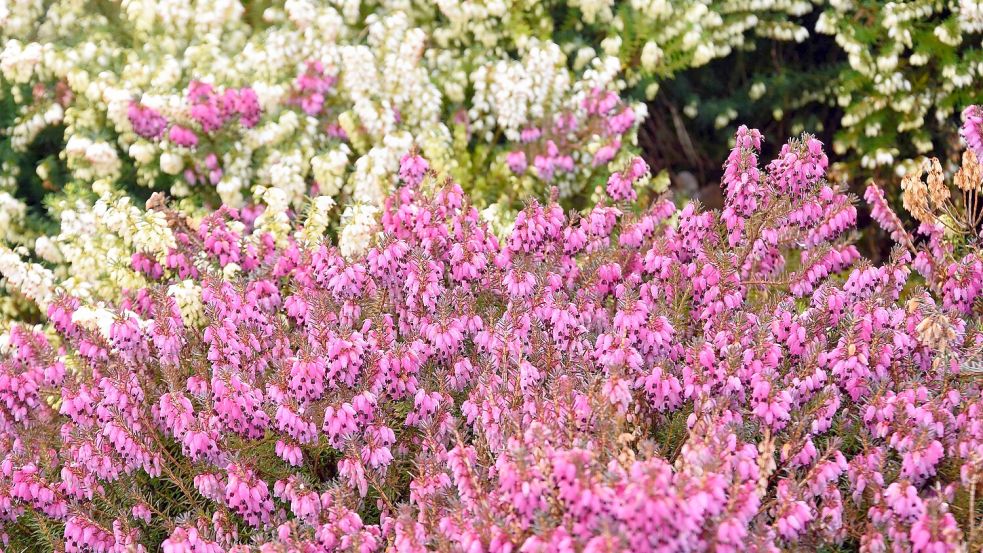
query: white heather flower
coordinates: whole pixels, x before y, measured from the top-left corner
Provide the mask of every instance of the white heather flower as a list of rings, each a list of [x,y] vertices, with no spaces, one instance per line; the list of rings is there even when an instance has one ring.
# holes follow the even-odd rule
[[[216,186],[216,191],[224,204],[234,207],[241,207],[245,201],[242,192],[242,182],[238,177],[226,175]]]
[[[963,38],[958,34],[954,34],[948,26],[944,25],[938,25],[934,31],[935,36],[944,44],[954,47],[959,45]]]
[[[168,286],[167,294],[174,299],[180,311],[184,324],[192,328],[200,327],[204,319],[204,310],[201,298],[201,289],[193,280],[187,279],[180,283]]]
[[[14,39],[7,42],[0,54],[0,70],[5,78],[13,82],[24,84],[30,81],[37,67],[42,60],[42,45],[36,42],[32,42],[25,45],[18,40]]]
[[[343,144],[338,147],[311,159],[311,168],[315,181],[319,184],[320,192],[328,196],[335,196],[339,193],[344,182],[344,176],[348,167],[351,151],[347,145]]]
[[[569,5],[579,7],[583,16],[585,22],[593,24],[598,21],[605,22],[609,21],[612,17],[612,10],[613,0],[570,0]]]
[[[720,129],[725,127],[737,117],[738,113],[732,108],[730,108],[725,111],[719,114],[715,119],[714,124],[715,128]]]
[[[222,271],[224,280],[231,280],[235,278],[241,271],[241,267],[235,263],[229,263],[224,266]]]
[[[565,55],[555,43],[530,40],[530,45],[520,61],[502,60],[480,67],[472,74],[475,90],[473,104],[469,114],[476,132],[491,131],[494,126],[501,129],[509,140],[518,141],[522,128],[559,109],[566,93],[570,90],[571,76],[565,65]]]
[[[51,271],[37,264],[24,261],[16,252],[0,244],[0,275],[6,278],[9,284],[19,291],[25,296],[36,302],[44,310],[53,298],[54,292],[54,276]]]
[[[341,230],[338,242],[341,254],[348,259],[365,252],[369,249],[377,222],[376,217],[380,209],[372,205],[365,205],[355,204],[345,209],[341,221]]]
[[[94,173],[96,177],[105,177],[114,175],[119,172],[121,164],[114,147],[105,142],[96,142],[91,144],[86,148],[85,157],[92,166]]]
[[[578,49],[575,56],[573,66],[576,71],[580,71],[585,67],[593,60],[597,57],[597,55],[594,49],[588,46],[585,46]]]
[[[701,43],[696,49],[693,55],[693,59],[692,63],[694,67],[698,67],[704,65],[710,61],[715,57],[715,53],[710,46]]]
[[[160,167],[163,172],[170,175],[176,175],[180,173],[184,166],[183,158],[174,152],[166,151],[160,155]]]
[[[909,63],[913,66],[923,66],[929,62],[930,58],[927,54],[923,53],[913,53],[909,58]]]
[[[673,4],[668,0],[631,0],[631,6],[646,16],[651,19],[661,19],[673,14]]]
[[[3,0],[0,4],[0,27],[7,36],[23,36],[33,31],[38,17],[44,12],[45,6],[42,0],[17,0],[13,1]]]
[[[53,125],[61,123],[64,117],[64,109],[59,103],[51,103],[47,110],[44,112],[43,117],[44,122],[48,125]]]
[[[655,41],[647,41],[642,49],[641,58],[642,67],[648,71],[654,71],[663,58],[663,51]]]
[[[300,29],[305,29],[313,23],[317,16],[316,7],[313,3],[307,0],[287,0],[284,4],[284,10],[290,21]]]
[[[64,258],[56,243],[49,236],[40,236],[35,240],[34,250],[37,255],[46,261],[56,264],[64,261]]]
[[[978,33],[983,32],[983,1],[979,0],[959,0],[958,7],[958,17],[961,29],[966,33]]]
[[[259,187],[256,193],[266,205],[266,209],[256,218],[254,236],[269,232],[273,236],[277,243],[283,245],[291,230],[290,220],[287,214],[290,202],[286,192],[282,188],[274,187],[267,188]]]
[[[157,255],[158,260],[163,260],[169,250],[176,247],[176,240],[168,224],[164,213],[156,210],[145,211],[133,206],[129,197],[125,196],[115,199],[104,195],[94,206],[93,213],[106,228],[114,232],[121,240],[124,245],[136,251]]]
[[[144,141],[139,141],[130,145],[128,152],[130,156],[139,163],[144,164],[148,164],[152,162],[156,156],[157,148],[151,143]]]
[[[65,150],[66,155],[69,157],[83,158],[92,142],[91,140],[79,135],[72,135],[66,143]]]
[[[651,100],[655,98],[660,88],[658,82],[653,82],[646,86],[645,92],[645,96],[647,100]]]
[[[298,230],[296,234],[297,238],[302,242],[306,244],[316,244],[322,239],[330,221],[330,212],[335,206],[335,201],[329,196],[323,195],[312,199],[308,209],[308,212],[302,229]]]
[[[748,95],[751,100],[757,100],[763,97],[766,91],[766,87],[765,83],[758,81],[760,82],[756,82],[750,87]]]
[[[616,56],[619,54],[622,44],[621,37],[616,35],[605,38],[601,43],[601,48],[607,55]]]
[[[0,192],[0,235],[5,236],[11,236],[14,232],[15,227],[19,225],[23,222],[26,212],[26,208],[25,204],[7,192]]]
[[[101,305],[92,306],[82,305],[77,308],[72,314],[71,318],[72,322],[84,328],[98,331],[106,340],[110,339],[111,328],[116,316],[115,312]]]

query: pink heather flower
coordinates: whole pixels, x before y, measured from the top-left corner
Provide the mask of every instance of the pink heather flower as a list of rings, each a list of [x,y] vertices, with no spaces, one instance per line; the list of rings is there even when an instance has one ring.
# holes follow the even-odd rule
[[[808,187],[817,183],[824,177],[829,160],[823,151],[821,142],[810,135],[803,135],[801,140],[788,143],[784,145],[778,158],[770,163],[768,167],[769,174],[772,178],[776,187],[779,192],[796,195],[800,194]]]
[[[261,526],[269,523],[272,515],[273,505],[266,482],[257,478],[252,470],[232,463],[226,467],[228,479],[224,489],[224,503],[245,519],[247,523],[253,526]]]
[[[541,129],[535,127],[532,127],[521,130],[520,137],[521,142],[525,143],[529,143],[533,142],[537,140],[541,137],[542,133]]]
[[[972,105],[965,108],[962,113],[963,124],[960,130],[960,134],[967,145],[976,155],[978,159],[983,159],[983,108],[978,105]]]
[[[533,165],[536,170],[536,173],[539,178],[548,183],[552,181],[554,175],[556,162],[554,158],[541,155],[538,155],[534,158]]]
[[[947,512],[940,517],[934,519],[927,517],[921,519],[913,524],[910,533],[912,551],[919,552],[956,552],[962,550],[962,537],[954,516]]]
[[[892,239],[898,243],[908,245],[913,242],[911,235],[904,229],[903,224],[898,216],[888,204],[883,192],[879,187],[872,183],[867,186],[864,197],[870,206],[871,210],[871,217],[880,224],[880,226],[889,232]]]
[[[64,537],[65,552],[77,552],[90,551],[109,552],[116,543],[112,533],[83,516],[71,516],[65,524]]]
[[[629,107],[626,107],[620,112],[608,118],[607,124],[608,130],[611,134],[618,135],[622,135],[632,128],[635,123],[635,113],[633,109]]]
[[[127,115],[135,132],[143,138],[152,139],[156,140],[161,138],[167,126],[167,120],[161,115],[151,108],[143,106],[136,102],[131,102],[127,111]]]
[[[301,448],[296,444],[289,443],[282,440],[278,440],[275,445],[275,451],[276,455],[292,466],[301,466],[303,457]]]
[[[221,99],[220,104],[222,111],[231,114],[238,115],[240,123],[247,128],[252,128],[258,123],[261,115],[261,109],[256,92],[250,86],[238,89],[227,89]]]
[[[612,91],[595,88],[590,94],[586,96],[582,102],[582,106],[590,115],[605,115],[612,111],[620,102],[618,95]]]
[[[793,494],[792,487],[787,480],[779,480],[777,494],[779,503],[778,507],[779,513],[776,520],[776,525],[779,535],[786,540],[793,540],[806,530],[807,525],[814,519],[814,515],[806,502],[796,499]]]
[[[614,173],[609,177],[606,190],[609,196],[616,201],[633,201],[637,198],[637,194],[634,189],[633,185],[643,176],[648,173],[648,166],[641,158],[637,157],[632,159],[628,167],[622,172]]]
[[[198,138],[193,131],[185,127],[178,125],[173,125],[170,129],[168,136],[171,141],[180,146],[192,148],[198,145]]]
[[[598,167],[606,164],[614,158],[621,146],[620,140],[617,139],[612,142],[603,146],[596,151],[593,157],[592,166],[594,167]]]
[[[729,244],[734,247],[742,239],[745,222],[759,207],[760,196],[765,192],[761,189],[761,177],[757,157],[762,139],[757,130],[750,130],[744,125],[737,130],[735,147],[731,152],[724,166],[724,176],[721,183],[726,192],[726,201],[722,216],[729,232]]]
[[[141,252],[136,252],[131,257],[131,267],[136,271],[142,273],[153,280],[159,280],[163,275],[164,268],[153,258]]]
[[[297,77],[295,84],[299,104],[304,112],[311,116],[316,116],[321,114],[328,93],[335,83],[335,77],[324,74],[324,67],[320,61],[312,60],[307,63],[306,71]]]
[[[220,107],[220,97],[215,94],[212,85],[199,81],[194,80],[189,83],[186,98],[190,106],[189,110],[192,118],[200,124],[205,133],[209,133],[219,129],[224,123],[227,115]]]
[[[138,503],[132,507],[131,512],[133,517],[144,521],[149,523],[151,519],[151,512],[150,508],[147,504],[143,503]]]
[[[429,165],[427,161],[414,152],[410,152],[401,157],[399,173],[401,179],[410,186],[416,186],[420,184],[429,169]]]
[[[521,151],[513,151],[508,153],[507,158],[507,163],[511,171],[520,175],[524,173],[527,167],[526,154]]]

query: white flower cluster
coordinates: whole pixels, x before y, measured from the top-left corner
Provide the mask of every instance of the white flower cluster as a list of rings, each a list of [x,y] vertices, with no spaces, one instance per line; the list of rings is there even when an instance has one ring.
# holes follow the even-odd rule
[[[68,292],[81,298],[108,299],[114,298],[124,289],[139,289],[147,284],[146,279],[131,268],[131,259],[134,253],[142,253],[157,261],[163,261],[168,250],[177,244],[162,212],[142,210],[133,205],[130,199],[112,190],[105,181],[96,181],[94,188],[103,191],[103,195],[93,205],[80,199],[72,203],[63,200],[56,208],[59,214],[61,232],[43,245],[50,252],[45,258],[49,260],[56,256],[61,260],[56,266],[56,274],[62,287]]]
[[[983,29],[983,8],[978,0],[887,2],[862,13],[854,1],[831,0],[817,21],[816,31],[833,36],[837,44],[846,54],[850,72],[830,83],[830,94],[844,113],[841,123],[845,127],[833,147],[841,153],[854,148],[862,153],[861,166],[871,168],[894,164],[901,151],[883,144],[898,144],[897,136],[906,133],[918,154],[925,154],[936,147],[925,122],[933,120],[945,121],[966,102],[956,98],[973,93],[983,69],[978,56],[957,54],[959,47],[979,48],[981,42],[979,34]],[[925,28],[932,31],[930,36],[925,33]]]
[[[117,199],[110,199],[106,195],[94,205],[93,213],[98,223],[121,236],[124,243],[134,251],[153,255],[162,261],[169,249],[176,246],[176,241],[162,212],[151,210],[147,211],[141,210],[133,205],[129,197],[121,197]]]
[[[44,309],[54,297],[55,285],[55,278],[51,271],[36,263],[24,261],[22,257],[23,252],[18,252],[0,245],[0,274],[6,282],[1,283],[18,291]]]
[[[201,299],[201,288],[192,280],[188,279],[183,281],[179,284],[170,285],[168,291],[168,295],[174,299],[181,313],[183,322],[188,326],[193,328],[200,327],[205,315],[204,308]]]
[[[625,77],[632,86],[644,82],[650,97],[658,88],[657,79],[669,76],[680,69],[699,66],[745,46],[748,32],[764,37],[801,41],[808,37],[808,31],[792,19],[812,11],[810,0],[633,0],[617,2],[613,0],[569,0],[558,2],[535,0],[439,0],[434,2],[408,3],[403,0],[380,0],[368,3],[372,10],[391,11],[406,10],[409,3],[414,23],[428,30],[439,45],[480,46],[488,50],[503,49],[522,49],[527,40],[535,38],[570,37],[571,42],[559,45],[568,54],[584,43],[579,34],[597,36],[602,50],[625,61]]]
[[[521,60],[501,60],[479,67],[472,75],[475,91],[474,100],[469,113],[474,125],[475,132],[484,134],[486,140],[493,141],[493,129],[501,130],[509,140],[519,141],[522,128],[541,121],[547,114],[559,111],[571,86],[571,77],[566,68],[566,57],[557,44],[532,41]]]
[[[377,225],[376,217],[379,211],[377,207],[370,205],[352,205],[347,208],[342,215],[342,228],[338,242],[339,250],[343,256],[350,257],[367,250],[371,244]]]

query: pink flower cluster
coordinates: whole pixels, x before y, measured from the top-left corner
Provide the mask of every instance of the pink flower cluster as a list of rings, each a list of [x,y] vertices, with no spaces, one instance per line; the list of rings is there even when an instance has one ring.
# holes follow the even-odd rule
[[[561,113],[553,115],[542,125],[528,127],[521,132],[520,147],[509,152],[506,157],[506,162],[510,170],[517,174],[524,174],[531,165],[535,170],[535,175],[544,182],[550,183],[560,174],[570,174],[575,171],[574,152],[592,136],[601,137],[603,143],[593,155],[591,162],[593,169],[612,161],[621,148],[621,137],[636,124],[636,116],[631,107],[622,102],[616,93],[609,91],[595,90],[584,99],[581,106],[585,116],[579,119],[575,113]]]
[[[983,297],[983,252],[979,247],[979,237],[970,237],[968,247],[956,249],[952,243],[942,239],[944,230],[941,223],[922,223],[915,234],[908,232],[899,217],[887,203],[882,189],[871,183],[864,194],[871,207],[871,216],[882,228],[890,233],[893,240],[905,249],[905,255],[912,258],[911,267],[919,273],[936,297],[940,298],[945,308],[967,316],[978,312],[977,302]]]
[[[161,115],[154,109],[144,106],[137,102],[132,102],[128,108],[127,115],[134,131],[141,137],[155,140],[160,139],[163,135],[168,123],[165,117]]]
[[[171,142],[184,148],[198,149],[202,136],[208,136],[219,131],[235,119],[244,127],[252,128],[259,122],[261,111],[257,95],[252,88],[227,88],[220,95],[210,84],[193,80],[189,85],[186,95],[187,114],[185,123],[172,122],[152,108],[143,105],[135,101],[130,104],[127,115],[135,132],[141,137],[157,141],[166,138]],[[224,174],[217,155],[208,146],[197,159],[191,160],[184,172],[185,180],[191,185],[209,183],[216,186]]]
[[[305,113],[311,116],[316,116],[322,113],[327,95],[333,87],[336,80],[334,76],[325,74],[324,65],[319,61],[314,60],[308,62],[305,72],[297,77],[295,84],[295,101]]]
[[[983,106],[977,105],[971,105],[962,111],[963,124],[959,132],[969,148],[974,152],[978,159],[983,159]]]
[[[189,84],[186,98],[188,117],[200,127],[201,131],[207,134],[218,130],[235,118],[245,127],[250,128],[258,123],[261,111],[256,93],[249,87],[238,89],[229,88],[219,95],[210,84],[198,81],[193,81]],[[195,131],[187,126],[169,122],[166,118],[155,110],[134,101],[129,106],[127,114],[135,132],[143,138],[158,140],[163,138],[166,130],[168,139],[182,147],[197,147],[199,138]]]
[[[813,137],[791,141],[773,163],[759,169],[760,134],[743,128],[726,170],[727,201],[722,213],[661,201],[634,210],[632,183],[648,169],[638,160],[608,182],[609,199],[583,214],[567,214],[554,202],[527,206],[504,241],[491,234],[458,185],[437,177],[417,154],[403,157],[403,185],[387,200],[375,244],[363,257],[347,261],[331,246],[255,240],[236,210],[221,209],[194,229],[175,212],[169,218],[179,244],[150,275],[156,283],[121,300],[109,335],[82,323],[79,300],[62,296],[48,311],[60,345],[25,327],[11,330],[0,364],[0,518],[11,541],[30,518],[63,533],[66,551],[399,551],[538,552],[814,550],[828,544],[868,551],[958,551],[977,546],[975,492],[983,472],[983,404],[980,381],[963,369],[983,348],[979,322],[966,294],[922,289],[910,281],[912,254],[901,250],[880,268],[862,260],[847,239],[856,215],[850,198],[823,178],[827,159]],[[186,320],[166,287],[188,277],[200,283],[203,320]],[[241,269],[236,279],[222,280],[222,268],[233,262]],[[890,220],[882,205],[875,219]]]
[[[252,88],[244,87],[239,89],[227,88],[221,95],[216,92],[211,84],[193,80],[189,85],[186,95],[186,100],[191,118],[198,123],[204,132],[210,133],[219,129],[236,117],[245,128],[252,128],[258,123],[261,111],[256,93]]]

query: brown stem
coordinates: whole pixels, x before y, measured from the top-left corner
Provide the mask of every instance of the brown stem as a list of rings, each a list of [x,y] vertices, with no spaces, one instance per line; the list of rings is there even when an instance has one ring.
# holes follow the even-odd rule
[[[975,526],[976,518],[975,511],[976,503],[975,499],[976,485],[976,478],[974,477],[971,482],[969,494],[969,507],[968,511],[969,519],[969,532],[968,543],[971,548],[975,541]]]

